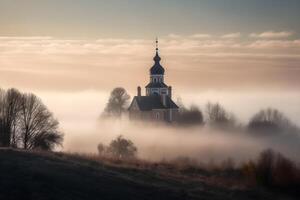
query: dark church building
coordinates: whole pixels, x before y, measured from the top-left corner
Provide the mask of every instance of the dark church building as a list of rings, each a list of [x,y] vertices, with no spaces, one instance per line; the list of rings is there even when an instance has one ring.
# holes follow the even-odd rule
[[[141,87],[137,87],[137,96],[134,97],[130,105],[129,110],[129,115],[130,119],[135,119],[156,121],[167,122],[171,122],[175,121],[178,115],[178,106],[173,102],[172,97],[172,87],[165,84],[164,79],[165,69],[161,66],[160,61],[161,59],[158,52],[158,46],[157,48],[158,41],[156,41],[156,54],[154,58],[154,65],[150,69],[150,83],[145,87],[146,91],[146,96],[142,96],[141,91]]]

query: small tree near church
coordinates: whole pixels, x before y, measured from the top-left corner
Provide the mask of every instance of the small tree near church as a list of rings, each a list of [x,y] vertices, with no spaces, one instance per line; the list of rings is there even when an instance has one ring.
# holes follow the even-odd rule
[[[114,88],[110,95],[108,102],[105,108],[103,114],[102,112],[102,117],[116,117],[118,118],[122,116],[122,112],[123,113],[126,111],[130,97],[130,96],[125,89],[121,87],[116,87],[118,88]]]

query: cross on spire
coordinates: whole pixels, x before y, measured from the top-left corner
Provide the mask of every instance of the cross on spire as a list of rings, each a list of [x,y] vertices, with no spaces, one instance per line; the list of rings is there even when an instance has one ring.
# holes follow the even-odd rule
[[[156,37],[156,51],[158,54],[158,37]]]

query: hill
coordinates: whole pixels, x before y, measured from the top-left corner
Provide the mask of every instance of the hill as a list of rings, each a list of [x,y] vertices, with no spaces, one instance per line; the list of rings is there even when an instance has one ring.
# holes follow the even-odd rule
[[[225,175],[219,174],[213,175],[207,172],[201,170],[193,171],[187,169],[179,171],[170,165],[150,164],[144,164],[137,162],[129,164],[121,161],[111,162],[85,158],[81,156],[62,153],[32,152],[9,149],[0,149],[0,199],[12,200],[21,199],[25,200],[34,199],[42,200],[63,199],[67,200],[94,199],[123,199],[138,200],[147,199],[151,200],[160,199],[176,199],[180,200],[189,199],[267,199],[279,199],[278,194],[274,194],[261,189],[250,189],[238,183],[239,178],[229,178]]]

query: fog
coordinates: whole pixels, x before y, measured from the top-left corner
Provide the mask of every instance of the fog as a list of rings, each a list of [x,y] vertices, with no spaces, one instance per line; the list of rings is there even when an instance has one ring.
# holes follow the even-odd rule
[[[298,153],[300,149],[300,141],[299,137],[259,137],[250,136],[244,133],[235,133],[212,130],[206,127],[182,128],[177,128],[170,126],[161,126],[150,124],[132,123],[125,117],[121,120],[100,120],[99,117],[105,105],[110,91],[99,91],[89,90],[82,92],[74,93],[36,92],[55,115],[61,123],[61,128],[65,135],[64,144],[62,150],[68,152],[97,153],[97,146],[100,142],[107,145],[113,139],[119,135],[122,135],[132,140],[138,148],[138,156],[143,159],[158,161],[164,159],[172,159],[183,156],[188,157],[207,162],[224,160],[230,157],[238,161],[244,161],[257,156],[260,151],[267,148],[272,148],[286,155],[291,158],[299,161]],[[252,115],[263,108],[270,107],[276,108],[280,110],[296,124],[300,125],[300,109],[299,94],[293,93],[235,92],[215,91],[206,91],[197,93],[181,93],[180,97],[184,103],[186,105],[194,104],[199,106],[202,110],[208,101],[221,103],[229,111],[235,114],[237,118],[242,124],[246,124]],[[173,98],[179,97],[178,92]],[[132,97],[135,92],[130,92]]]
[[[285,142],[282,138],[264,138],[252,138],[243,134],[231,134],[204,129],[173,129],[169,127],[154,128],[153,126],[134,125],[125,120],[120,122],[99,122],[99,117],[105,105],[111,89],[118,86],[123,86],[131,96],[136,95],[136,85],[146,85],[149,79],[148,70],[153,64],[154,49],[155,44],[153,40],[135,38],[131,39],[101,38],[96,39],[80,38],[26,37],[0,37],[0,88],[16,87],[24,92],[32,92],[39,96],[60,122],[60,126],[65,135],[62,151],[95,153],[99,142],[108,144],[111,139],[121,134],[132,140],[139,147],[139,157],[153,160],[170,159],[179,156],[188,156],[201,159],[212,160],[225,159],[230,156],[239,159],[246,159],[255,155],[262,149],[269,147],[277,148],[295,158],[294,151],[299,151],[299,147],[291,144],[292,139]],[[181,98],[183,103],[188,106],[194,104],[203,109],[208,101],[221,103],[228,111],[234,113],[241,124],[246,124],[253,114],[261,109],[269,107],[277,108],[295,123],[300,125],[299,61],[300,43],[299,39],[293,39],[263,40],[259,38],[247,37],[246,39],[215,36],[207,38],[192,37],[188,35],[175,38],[170,35],[160,37],[159,42],[161,61],[166,70],[166,84],[173,86],[173,100]],[[295,143],[300,140],[296,138]]]

